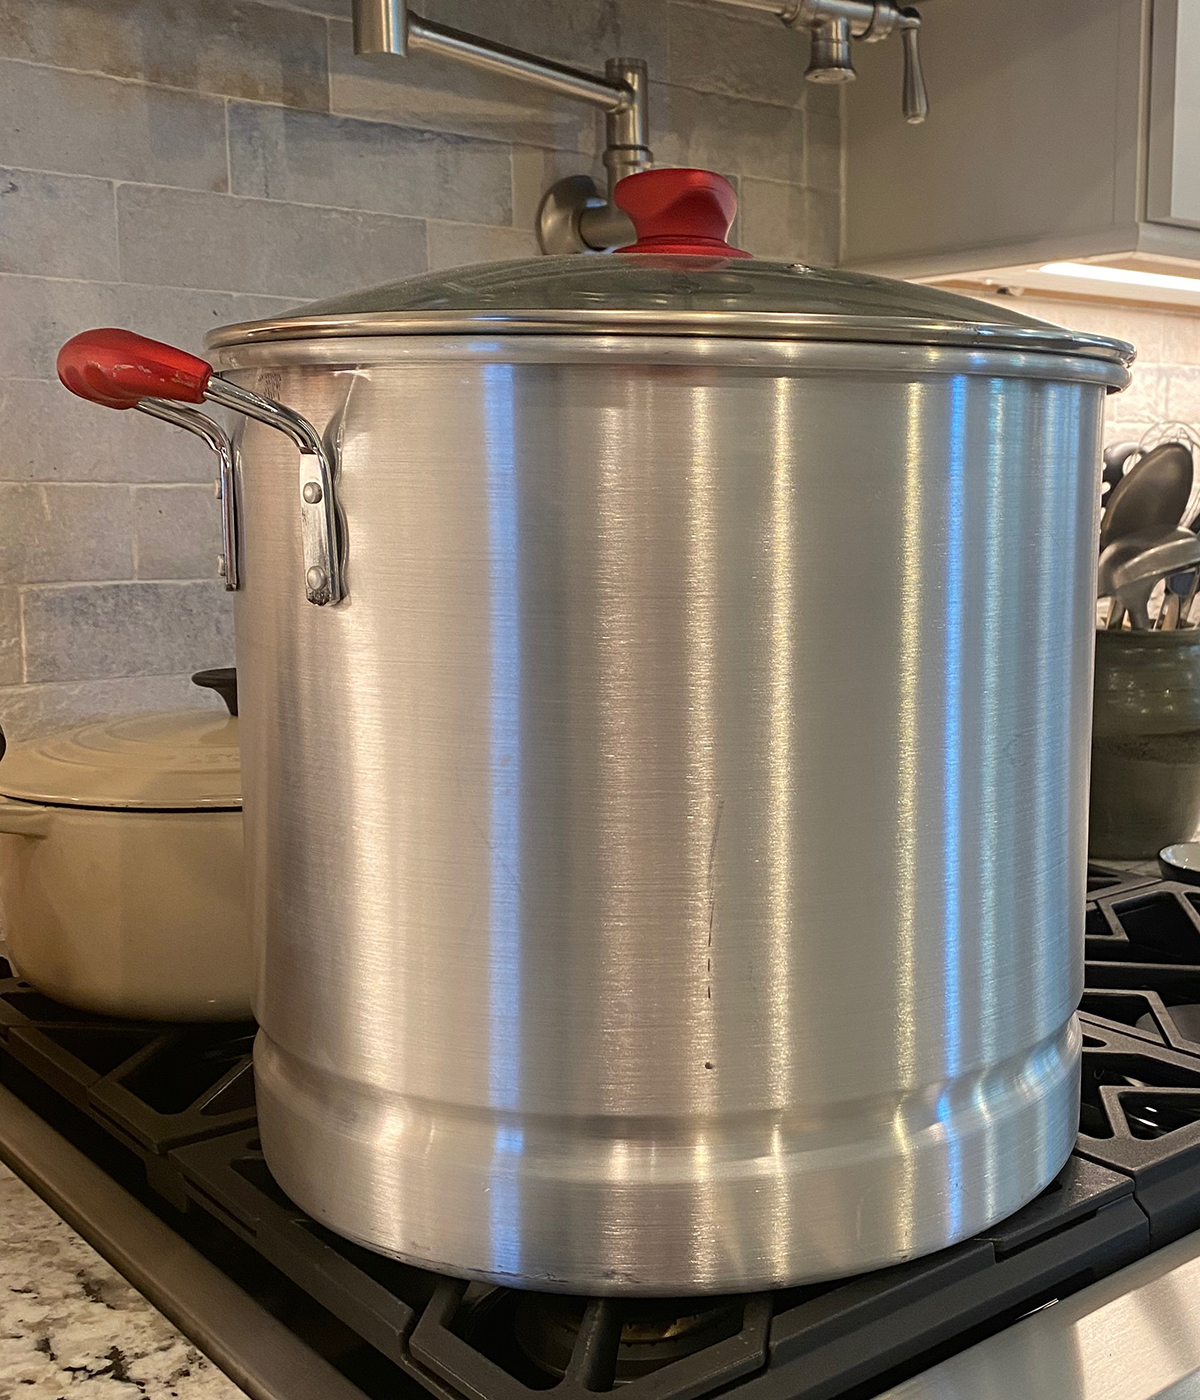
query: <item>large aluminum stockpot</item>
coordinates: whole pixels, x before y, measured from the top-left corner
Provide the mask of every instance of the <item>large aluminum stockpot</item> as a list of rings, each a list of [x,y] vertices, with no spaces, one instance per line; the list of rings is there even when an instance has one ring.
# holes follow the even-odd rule
[[[463,1275],[548,1290],[664,1294],[757,1288],[845,1274],[925,1253],[970,1235],[1031,1199],[1062,1167],[1076,1134],[1099,447],[1103,395],[1126,384],[1130,348],[921,287],[695,249],[659,235],[651,253],[493,265],[431,275],[210,336],[224,378],[187,356],[168,362],[173,384],[280,424],[265,395],[302,417],[285,425],[307,456],[258,421],[246,425],[238,450],[238,648],[249,890],[259,961],[256,1089],[264,1153],[283,1190],[330,1228],[386,1253]],[[162,349],[101,367],[132,398],[165,381]]]

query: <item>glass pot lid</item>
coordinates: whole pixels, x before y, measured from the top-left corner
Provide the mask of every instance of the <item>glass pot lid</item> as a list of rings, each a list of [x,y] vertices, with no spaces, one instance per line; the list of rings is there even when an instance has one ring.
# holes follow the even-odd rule
[[[53,805],[154,810],[239,809],[241,805],[240,762],[235,699],[232,714],[211,708],[134,714],[102,720],[9,748],[0,761],[0,796]],[[233,675],[232,669],[197,673],[197,683],[219,688],[216,682],[199,677]]]
[[[927,286],[842,270],[754,258],[724,241],[737,203],[728,180],[707,171],[661,169],[629,176],[618,184],[617,202],[631,215],[638,233],[637,243],[610,255],[573,255],[482,264],[431,273],[313,303],[287,316],[221,328],[205,339],[209,349],[266,341],[368,335],[486,333],[629,333],[901,343],[1021,350],[1076,355],[1126,365],[1134,358],[1133,346],[1103,336],[1072,332],[1014,311]]]

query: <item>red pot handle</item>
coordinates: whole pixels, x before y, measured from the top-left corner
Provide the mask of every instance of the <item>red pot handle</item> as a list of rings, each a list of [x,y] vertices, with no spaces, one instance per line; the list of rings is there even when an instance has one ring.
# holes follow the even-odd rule
[[[135,408],[142,398],[152,397],[196,404],[203,402],[214,370],[206,361],[174,347],[119,328],[97,328],[74,336],[63,345],[57,357],[58,376],[63,385],[78,396],[117,409]]]
[[[56,363],[62,385],[80,397],[116,409],[137,409],[201,435],[222,459],[227,581],[236,587],[236,577],[227,573],[236,558],[236,523],[233,519],[233,468],[229,442],[222,428],[205,415],[173,406],[177,403],[199,404],[209,400],[285,433],[300,451],[303,465],[298,488],[305,589],[308,601],[320,605],[339,602],[345,593],[333,457],[318,432],[305,418],[286,406],[217,375],[207,362],[182,350],[119,328],[98,328],[78,334],[61,346]]]
[[[616,250],[625,253],[693,255],[743,259],[753,256],[725,241],[737,208],[736,192],[729,181],[715,172],[690,168],[665,168],[639,172],[619,180],[614,191],[615,202],[632,219],[637,235],[637,243]]]

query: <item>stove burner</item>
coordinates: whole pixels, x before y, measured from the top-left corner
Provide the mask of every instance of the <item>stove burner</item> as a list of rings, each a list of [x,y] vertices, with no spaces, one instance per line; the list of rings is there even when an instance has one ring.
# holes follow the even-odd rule
[[[1166,1007],[1170,1016],[1181,1036],[1186,1040],[1200,1043],[1200,1004],[1179,1004]],[[1148,1012],[1139,1018],[1135,1024],[1137,1029],[1158,1034],[1159,1028],[1152,1013]]]
[[[632,1299],[616,1304],[622,1313],[614,1383],[620,1386],[738,1333],[743,1323],[743,1303],[739,1299]],[[513,1323],[516,1339],[524,1355],[545,1374],[562,1380],[575,1347],[589,1300],[567,1296],[525,1294],[518,1303]]]

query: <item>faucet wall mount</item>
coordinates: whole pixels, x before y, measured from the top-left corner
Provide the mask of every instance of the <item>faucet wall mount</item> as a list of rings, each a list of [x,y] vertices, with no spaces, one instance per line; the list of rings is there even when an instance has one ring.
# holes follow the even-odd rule
[[[648,72],[643,60],[619,57],[608,60],[603,76],[551,61],[428,20],[409,9],[407,0],[353,0],[354,52],[403,58],[423,50],[525,81],[560,96],[592,105],[606,113],[606,143],[603,158],[607,179],[604,193],[588,175],[569,176],[554,183],[542,198],[537,217],[537,235],[542,252],[549,254],[605,251],[634,241],[633,225],[614,200],[618,180],[648,168],[653,161],[648,142]],[[715,0],[720,3],[773,13],[789,27],[809,29],[812,47],[806,80],[832,84],[855,79],[851,41],[878,42],[899,31],[904,47],[903,111],[908,122],[922,122],[929,111],[916,40],[921,22],[918,12],[883,0]]]

